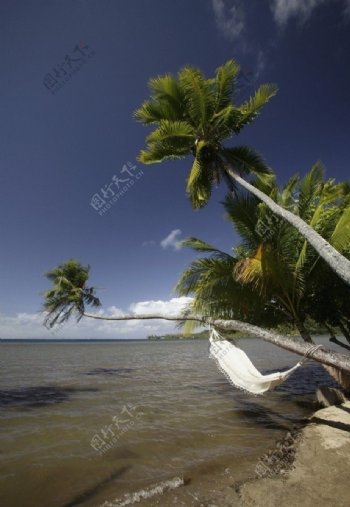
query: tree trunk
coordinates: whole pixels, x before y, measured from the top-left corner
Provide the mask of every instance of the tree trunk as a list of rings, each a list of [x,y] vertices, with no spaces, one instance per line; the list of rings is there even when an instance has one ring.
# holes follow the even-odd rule
[[[346,349],[350,351],[350,346],[339,341],[336,336],[335,333],[334,329],[328,324],[326,323],[324,323],[325,328],[327,329],[330,335],[330,337],[329,341],[336,344],[341,347]]]
[[[325,322],[323,324],[325,328],[326,328],[330,335],[330,341],[332,341],[337,340],[334,329],[333,330],[332,326]]]
[[[316,251],[325,261],[338,276],[348,284],[350,284],[350,261],[347,259],[335,249],[310,226],[299,217],[279,205],[263,192],[258,189],[237,174],[232,169],[228,168],[228,172],[233,179],[247,190],[253,194],[267,205],[271,211],[284,219],[298,230],[303,237],[309,242]]]
[[[301,336],[305,342],[313,344],[314,342],[310,334],[307,330],[302,322],[298,320],[295,320],[295,324]]]
[[[349,344],[350,344],[350,335],[343,322],[340,320],[338,323],[339,327],[342,332],[342,333]]]
[[[180,321],[191,320],[199,322],[205,325],[212,325],[224,331],[242,331],[248,335],[256,337],[299,355],[304,356],[310,352],[310,344],[281,335],[273,331],[264,329],[254,325],[235,320],[229,320],[213,319],[206,317],[200,317],[192,315],[183,316],[183,315],[174,316],[164,315],[128,315],[117,317],[106,317],[90,314],[84,314],[84,316],[95,319],[112,321],[133,320],[143,320],[160,319],[172,321]],[[310,357],[321,364],[334,367],[350,374],[350,356],[332,351],[328,349],[319,349],[311,353]]]
[[[346,344],[341,342],[334,336],[334,337],[332,336],[329,341],[345,349],[350,351],[350,346]]]

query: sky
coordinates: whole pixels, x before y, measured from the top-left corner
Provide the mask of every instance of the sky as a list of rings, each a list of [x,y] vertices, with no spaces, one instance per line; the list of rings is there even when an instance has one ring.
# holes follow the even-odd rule
[[[1,234],[0,265],[0,338],[139,338],[173,331],[173,324],[159,321],[112,323],[83,320],[52,332],[43,328],[42,294],[49,286],[44,274],[59,263],[73,257],[92,267],[89,283],[97,288],[103,304],[100,314],[108,316],[131,312],[178,312],[189,301],[174,294],[174,287],[180,274],[194,257],[193,252],[179,247],[179,241],[189,236],[196,236],[229,252],[238,239],[224,215],[221,203],[226,189],[218,187],[206,209],[193,212],[185,192],[185,179],[192,162],[188,159],[143,167],[136,159],[149,130],[133,120],[133,113],[148,96],[147,83],[150,77],[169,72],[175,73],[186,64],[198,66],[210,77],[224,61],[234,58],[241,64],[238,98],[244,100],[260,83],[276,82],[280,92],[265,108],[261,116],[236,139],[229,140],[227,145],[249,144],[259,151],[276,173],[281,184],[295,173],[305,174],[318,159],[325,165],[328,178],[349,179],[350,56],[350,0],[152,0],[1,0],[0,5],[0,50],[2,63],[0,141],[0,220]]]

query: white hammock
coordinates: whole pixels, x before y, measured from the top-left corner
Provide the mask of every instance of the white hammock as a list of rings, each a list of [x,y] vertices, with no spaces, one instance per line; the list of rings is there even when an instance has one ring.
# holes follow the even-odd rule
[[[298,367],[302,365],[305,359],[298,362],[295,366],[288,370],[283,372],[278,372],[266,375],[262,375],[255,367],[243,350],[223,338],[216,330],[212,329],[210,333],[210,354],[217,362],[219,368],[227,377],[230,382],[237,387],[254,394],[261,394],[274,388],[287,379]]]

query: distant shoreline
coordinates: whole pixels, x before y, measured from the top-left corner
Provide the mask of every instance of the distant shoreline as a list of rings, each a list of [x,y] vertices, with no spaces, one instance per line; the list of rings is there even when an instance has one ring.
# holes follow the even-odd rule
[[[75,339],[53,338],[38,338],[40,339],[30,338],[15,339],[7,338],[0,338],[0,343],[56,343],[60,342],[69,343],[99,343],[104,342],[102,343],[117,342],[148,342],[147,338],[125,339],[113,339],[115,338],[108,339],[104,338],[98,339],[99,338],[85,339],[81,339],[73,338]]]

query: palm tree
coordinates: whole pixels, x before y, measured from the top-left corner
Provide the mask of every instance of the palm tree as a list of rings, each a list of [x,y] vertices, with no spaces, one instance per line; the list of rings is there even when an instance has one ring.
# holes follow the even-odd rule
[[[211,253],[210,257],[195,259],[183,274],[177,285],[179,295],[194,295],[190,311],[218,318],[239,318],[256,324],[274,326],[281,322],[290,322],[297,327],[303,339],[308,342],[313,341],[305,326],[305,320],[309,315],[319,323],[339,326],[347,330],[350,314],[347,303],[350,296],[350,288],[332,272],[324,262],[291,225],[275,217],[265,205],[260,203],[254,195],[241,192],[234,200],[230,195],[224,202],[227,216],[241,236],[242,242],[235,250],[235,256],[231,256],[195,238],[191,238],[183,243],[197,251]],[[292,178],[280,193],[276,187],[271,190],[271,195],[282,205],[292,209],[315,227],[325,238],[336,242],[340,251],[350,256],[346,251],[350,238],[350,209],[349,196],[343,184],[336,184],[332,181],[325,182],[321,165],[317,163],[300,183],[297,177]],[[251,314],[242,314],[242,308],[252,308]]]
[[[149,84],[151,95],[135,113],[135,118],[144,124],[154,126],[154,130],[146,138],[147,149],[140,151],[139,160],[147,165],[170,159],[180,159],[192,154],[194,159],[187,181],[187,190],[193,207],[198,208],[202,207],[208,202],[214,184],[224,180],[233,193],[237,183],[264,203],[271,211],[295,227],[317,252],[346,283],[350,284],[350,262],[299,216],[281,206],[263,191],[243,178],[252,174],[266,182],[271,181],[272,173],[259,155],[249,147],[243,146],[227,147],[222,143],[227,139],[238,134],[244,126],[252,122],[258,115],[263,107],[277,92],[276,86],[269,84],[261,85],[253,96],[238,106],[234,101],[235,87],[239,66],[233,59],[218,68],[214,78],[207,79],[199,69],[187,66],[180,70],[176,77],[170,74],[150,79]]]
[[[70,259],[59,265],[47,273],[46,276],[52,283],[53,287],[44,293],[44,309],[47,314],[44,322],[47,328],[52,328],[56,325],[62,324],[69,320],[71,316],[75,315],[78,322],[85,313],[85,305],[89,305],[93,307],[97,307],[101,305],[100,300],[96,297],[94,288],[85,286],[89,276],[90,266],[84,266],[78,261],[74,259]]]

